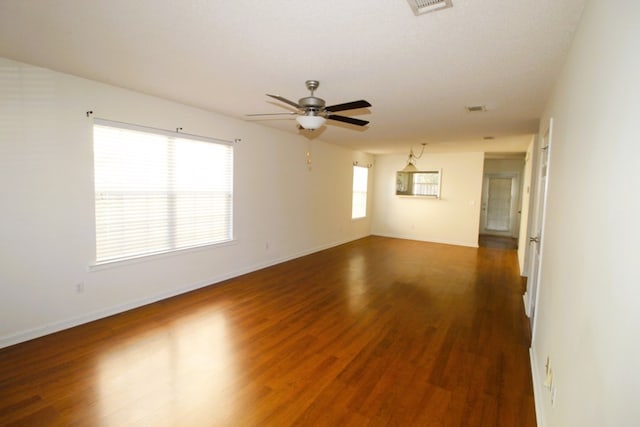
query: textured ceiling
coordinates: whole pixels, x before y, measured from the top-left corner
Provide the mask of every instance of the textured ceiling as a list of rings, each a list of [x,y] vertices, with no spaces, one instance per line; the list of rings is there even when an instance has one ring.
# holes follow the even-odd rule
[[[327,0],[319,1],[283,0],[257,1],[235,0],[50,0],[0,0],[0,56],[166,98],[245,120],[248,113],[287,112],[284,107],[264,94],[277,94],[293,100],[309,95],[303,83],[310,78],[321,81],[316,95],[333,104],[365,98],[373,105],[370,109],[340,113],[371,121],[364,129],[334,122],[307,136],[373,153],[404,152],[408,146],[426,143],[451,150],[482,148],[500,151],[520,150],[525,135],[536,132],[538,119],[563,62],[585,0],[453,0],[453,8],[415,17],[406,0]],[[298,133],[293,119],[259,120],[259,124]],[[486,104],[486,113],[467,113],[464,106]],[[483,136],[494,136],[494,141],[483,141]]]

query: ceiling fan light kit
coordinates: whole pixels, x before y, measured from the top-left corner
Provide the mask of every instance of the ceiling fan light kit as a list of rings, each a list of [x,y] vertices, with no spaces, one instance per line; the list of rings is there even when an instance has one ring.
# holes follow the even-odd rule
[[[302,115],[296,117],[296,120],[301,127],[308,130],[315,130],[319,128],[325,124],[326,120],[324,117],[312,115]]]
[[[365,120],[358,119],[351,117],[334,114],[334,112],[372,107],[368,101],[362,100],[354,101],[330,106],[326,106],[324,99],[314,96],[314,92],[319,86],[319,81],[315,80],[307,80],[305,83],[307,88],[310,92],[310,96],[300,98],[297,103],[278,95],[266,94],[270,97],[296,108],[299,112],[285,113],[261,114],[251,114],[248,116],[275,115],[296,115],[296,122],[303,128],[307,130],[316,130],[325,124],[327,120],[338,121],[358,126],[366,126],[369,122]]]

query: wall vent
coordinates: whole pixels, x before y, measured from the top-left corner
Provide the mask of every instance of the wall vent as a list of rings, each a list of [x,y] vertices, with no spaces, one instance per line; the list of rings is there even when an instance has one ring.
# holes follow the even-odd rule
[[[486,106],[482,105],[475,105],[471,106],[466,106],[465,109],[469,112],[483,112],[487,111]]]
[[[452,0],[408,0],[409,3],[413,11],[416,16],[446,8],[452,7]]]

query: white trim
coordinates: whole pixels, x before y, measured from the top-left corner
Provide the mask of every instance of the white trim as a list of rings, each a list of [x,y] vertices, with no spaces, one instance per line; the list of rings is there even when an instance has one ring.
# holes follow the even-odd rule
[[[219,247],[232,246],[238,244],[238,242],[235,238],[224,242],[206,244],[184,248],[177,249],[173,249],[161,252],[126,258],[116,259],[100,262],[94,262],[87,267],[87,271],[99,271],[116,267],[120,267],[129,265],[142,263],[192,252],[214,249]]]
[[[546,150],[545,178],[542,196],[542,209],[540,213],[536,212],[536,216],[540,215],[535,221],[541,220],[539,230],[540,232],[538,246],[539,244],[537,259],[537,271],[535,275],[535,295],[533,295],[529,298],[531,306],[531,298],[535,297],[533,304],[533,310],[529,309],[533,312],[533,317],[531,329],[531,336],[532,346],[536,338],[538,313],[539,307],[540,291],[542,283],[541,279],[543,268],[543,263],[542,263],[544,252],[546,220],[547,201],[549,186],[549,178],[551,167],[551,151],[553,132],[554,119],[550,116],[548,126],[542,140],[546,143],[546,147],[539,147],[540,150]],[[533,264],[530,269],[534,268]],[[541,177],[538,174],[538,179]],[[532,273],[530,276],[534,277]]]
[[[537,366],[534,349],[532,348],[529,349],[531,371],[533,387],[533,393],[536,417],[536,422],[538,427],[545,427],[545,424],[543,414],[543,397],[544,395],[542,386],[535,371]]]
[[[0,349],[64,330],[140,307],[202,288],[215,285],[223,281],[291,260],[367,237],[363,236],[348,240],[343,240],[323,245],[288,256],[249,266],[231,272],[218,275],[206,280],[167,291],[148,297],[116,305],[103,309],[81,315],[65,320],[51,323],[0,338]]]
[[[528,294],[525,290],[525,292],[522,297],[523,297],[524,310],[527,317],[530,318],[531,316],[529,302],[528,303],[529,298]]]

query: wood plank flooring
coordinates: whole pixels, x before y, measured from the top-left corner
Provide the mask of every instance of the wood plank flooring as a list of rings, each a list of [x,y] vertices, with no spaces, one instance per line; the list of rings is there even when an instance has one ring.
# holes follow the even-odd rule
[[[522,292],[515,251],[492,248],[477,249],[377,237],[370,237],[227,281],[223,283],[42,338],[0,350],[0,426],[306,426],[536,426],[528,353],[528,331],[522,305]]]
[[[506,249],[518,249],[518,239],[510,237],[488,235],[484,234],[480,234],[478,241],[480,247],[484,247]]]

